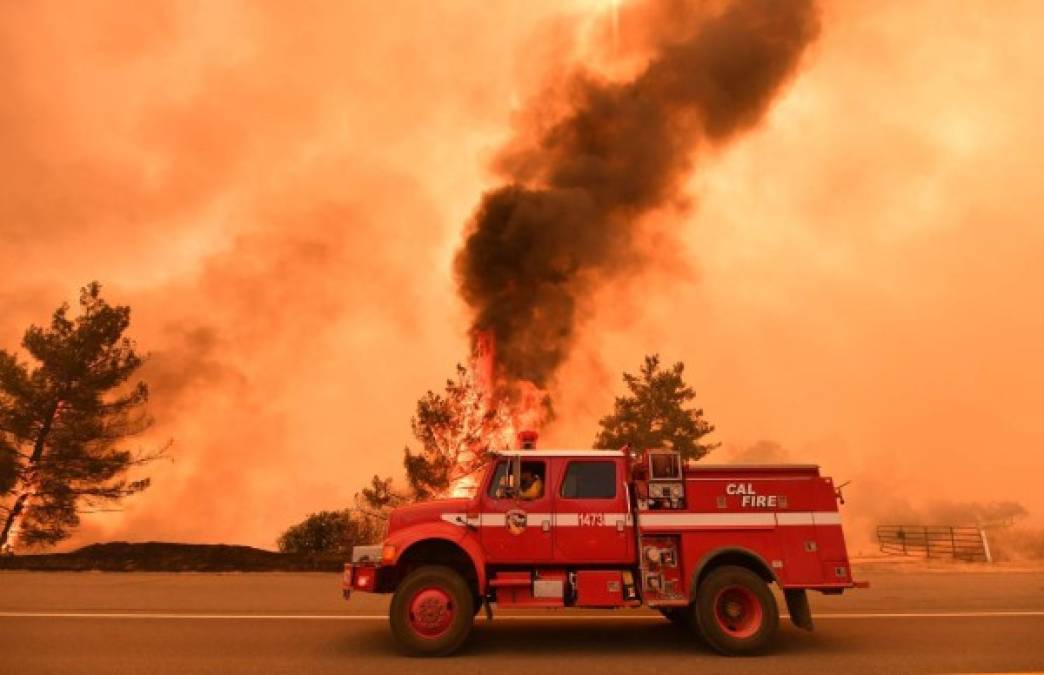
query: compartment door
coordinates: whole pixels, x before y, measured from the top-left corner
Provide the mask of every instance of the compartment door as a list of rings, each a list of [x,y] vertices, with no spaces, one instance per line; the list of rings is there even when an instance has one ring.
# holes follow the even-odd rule
[[[784,567],[780,576],[786,584],[816,584],[822,581],[822,568],[820,554],[820,543],[812,511],[776,512],[777,530],[784,553]]]

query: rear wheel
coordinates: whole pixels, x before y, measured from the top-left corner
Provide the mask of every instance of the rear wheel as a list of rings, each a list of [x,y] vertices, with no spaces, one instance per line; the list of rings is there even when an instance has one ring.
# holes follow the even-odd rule
[[[389,616],[393,636],[407,654],[422,656],[437,656],[448,655],[460,647],[469,635],[474,618],[473,593],[463,578],[451,568],[440,566],[424,566],[411,573],[401,582],[392,599]]]
[[[778,625],[778,607],[770,589],[762,578],[747,568],[736,566],[722,566],[710,572],[698,590],[695,613],[700,631],[709,645],[720,653],[728,655],[746,655],[760,652],[765,649],[774,635]]]

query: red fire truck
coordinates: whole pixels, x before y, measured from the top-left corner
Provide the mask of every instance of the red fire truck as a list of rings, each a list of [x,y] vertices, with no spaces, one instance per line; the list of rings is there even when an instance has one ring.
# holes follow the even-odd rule
[[[770,584],[781,590],[792,623],[811,631],[812,619],[806,593],[810,589],[833,595],[862,584],[852,580],[838,509],[839,491],[814,465],[712,465],[683,462],[677,453],[666,451],[543,450],[523,449],[495,453],[472,498],[436,500],[398,508],[391,512],[387,537],[381,545],[356,547],[344,571],[343,590],[346,599],[352,591],[391,593],[390,621],[394,637],[406,652],[419,655],[446,655],[459,648],[468,637],[475,614],[483,608],[492,619],[491,604],[499,608],[655,608],[673,622],[690,626],[715,650],[730,655],[757,653],[766,647],[778,626],[779,612]]]

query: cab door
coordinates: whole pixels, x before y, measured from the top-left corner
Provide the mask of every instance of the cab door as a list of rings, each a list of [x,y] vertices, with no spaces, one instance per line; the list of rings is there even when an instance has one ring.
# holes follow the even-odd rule
[[[548,485],[549,469],[546,459],[531,459],[523,457],[512,457],[499,460],[480,499],[480,536],[489,563],[524,563],[549,561],[552,556],[552,501]],[[530,476],[529,484],[514,484],[507,490],[507,477],[512,474],[518,477]],[[536,477],[540,480],[539,490],[532,487]],[[517,467],[512,465],[517,462],[521,464]]]
[[[557,562],[632,563],[635,558],[633,521],[629,513],[629,501],[622,458],[568,457],[557,459],[559,465],[556,469],[554,543],[555,558]]]

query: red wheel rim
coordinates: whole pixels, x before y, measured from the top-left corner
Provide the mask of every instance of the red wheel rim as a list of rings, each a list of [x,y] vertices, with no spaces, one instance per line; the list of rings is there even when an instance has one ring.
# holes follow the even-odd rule
[[[454,609],[451,597],[442,588],[432,587],[426,587],[415,593],[410,602],[408,610],[410,626],[417,634],[426,638],[438,638],[448,631],[453,621]]]
[[[764,611],[760,602],[751,590],[743,586],[733,585],[722,589],[717,595],[714,603],[715,617],[720,628],[729,636],[740,639],[747,638],[755,634],[761,626],[764,618]]]

